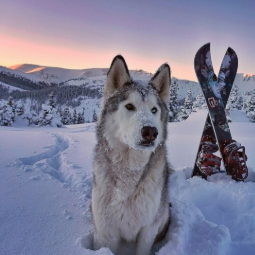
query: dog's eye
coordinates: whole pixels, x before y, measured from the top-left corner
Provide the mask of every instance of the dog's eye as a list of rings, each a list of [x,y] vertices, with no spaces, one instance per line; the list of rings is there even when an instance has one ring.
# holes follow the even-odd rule
[[[154,114],[158,111],[156,107],[153,107],[151,110],[152,113]]]
[[[126,107],[126,109],[130,111],[134,111],[135,109],[134,105],[130,104],[128,104],[124,107]]]

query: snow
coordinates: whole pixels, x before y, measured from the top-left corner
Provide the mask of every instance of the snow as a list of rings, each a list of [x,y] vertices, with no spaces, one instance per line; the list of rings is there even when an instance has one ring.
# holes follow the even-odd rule
[[[91,251],[93,227],[90,210],[92,182],[92,168],[93,150],[95,143],[95,124],[70,125],[66,128],[0,127],[0,241],[0,254],[41,254],[67,255],[71,254],[96,255],[108,255],[112,254],[109,249],[103,248],[98,251]],[[245,116],[239,115],[240,111],[233,115],[234,122],[229,124],[234,138],[246,147],[246,152],[248,156],[249,178],[244,182],[237,183],[225,174],[217,174],[211,177],[206,181],[196,177],[191,179],[190,177],[207,112],[206,110],[197,110],[186,121],[169,123],[168,127],[169,133],[167,142],[168,150],[168,157],[175,170],[170,179],[170,200],[172,204],[172,222],[168,235],[168,242],[158,253],[158,255],[174,254],[179,255],[219,254],[234,255],[240,254],[247,255],[254,254],[255,246],[255,171],[255,160],[253,156],[255,149],[255,125],[247,120]]]
[[[35,77],[39,80],[46,82],[59,83],[67,81],[73,79],[79,79],[84,78],[95,77],[105,75],[106,77],[107,69],[105,68],[101,68],[79,69],[70,69],[55,67],[42,66],[38,65],[28,64],[20,64],[22,65],[17,65],[9,67],[10,71],[18,71],[23,72],[24,75],[29,76]]]
[[[4,86],[3,87],[8,89],[9,91],[9,92],[17,90],[20,91],[27,91],[25,90],[14,86],[1,82],[0,81],[0,86]]]
[[[1,66],[0,67],[0,73],[8,73],[6,74],[15,75],[13,76],[21,78],[23,77],[30,80],[36,82],[38,82],[43,81],[41,79],[36,76],[32,74],[27,74],[22,72],[17,69],[18,70],[14,70]]]
[[[241,91],[242,92],[253,90],[255,87],[255,75],[251,75],[242,73],[238,73],[236,76],[234,84],[235,82],[238,86],[239,84],[239,88]]]

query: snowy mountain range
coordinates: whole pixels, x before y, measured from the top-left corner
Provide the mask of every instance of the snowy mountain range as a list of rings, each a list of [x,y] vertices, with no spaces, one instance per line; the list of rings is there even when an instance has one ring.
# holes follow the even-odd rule
[[[84,85],[89,87],[102,89],[104,85],[108,69],[106,68],[75,69],[69,69],[36,65],[32,64],[21,64],[8,67],[0,67],[0,84],[6,86],[10,86],[10,88],[15,89],[12,87],[28,90],[40,89],[57,85]],[[173,77],[172,82],[177,82],[179,86],[178,94],[180,98],[185,98],[188,89],[191,89],[194,97],[201,92],[199,85],[196,81],[183,80]],[[238,85],[240,93],[255,89],[255,75],[251,75],[242,73],[238,73],[234,82]],[[142,70],[130,70],[131,75],[134,79],[145,80],[149,80],[153,74]]]

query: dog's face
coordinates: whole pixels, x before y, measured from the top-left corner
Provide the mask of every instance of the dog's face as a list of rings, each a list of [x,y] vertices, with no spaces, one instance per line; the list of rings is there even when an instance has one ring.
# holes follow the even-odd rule
[[[166,124],[168,117],[167,105],[169,98],[170,74],[170,69],[167,64],[163,65],[156,73],[149,82],[139,81],[135,81],[131,79],[125,61],[121,56],[116,56],[113,61],[107,76],[107,79],[104,91],[103,106],[102,114],[99,122],[104,126],[103,130],[103,135],[111,147],[115,148],[120,144],[124,144],[134,149],[145,150],[149,150],[153,151],[158,145],[164,141],[166,134]]]

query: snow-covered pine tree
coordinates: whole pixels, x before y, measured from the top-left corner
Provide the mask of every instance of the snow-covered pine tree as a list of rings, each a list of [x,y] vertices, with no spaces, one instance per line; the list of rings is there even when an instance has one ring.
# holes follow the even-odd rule
[[[53,91],[49,94],[48,105],[51,106],[53,108],[55,108],[54,95],[54,91]]]
[[[20,116],[24,114],[24,105],[22,101],[20,99],[16,104],[15,111],[18,116]]]
[[[252,92],[245,91],[247,92],[243,93],[243,105],[242,110],[246,112],[248,106],[249,98],[250,100],[250,95]]]
[[[238,88],[236,84],[234,84],[231,90],[228,101],[229,107],[230,108],[228,109],[233,108],[231,109],[236,108],[236,103],[238,94],[237,91],[238,93]]]
[[[61,121],[64,125],[68,125],[73,123],[72,121],[72,117],[68,107],[64,107],[66,108],[62,111],[61,120]]]
[[[3,126],[11,126],[15,119],[15,112],[14,108],[13,101],[12,97],[9,97],[8,102],[8,103],[4,105],[0,111],[0,125]]]
[[[77,124],[81,124],[85,123],[84,112],[84,107],[82,112],[78,112],[77,123]]]
[[[226,108],[225,106],[225,111],[226,117],[228,122],[232,122],[232,120],[230,116],[230,112],[231,106],[230,108],[230,103],[227,103]]]
[[[82,111],[82,123],[85,123],[85,108],[83,106]]]
[[[75,107],[73,114],[73,119],[72,117],[73,124],[77,124],[77,112]]]
[[[93,112],[92,122],[97,122],[98,121],[98,117],[95,110]]]
[[[232,118],[230,116],[231,109],[234,109],[241,110],[243,106],[243,99],[242,95],[240,95],[238,86],[236,85],[238,84],[234,84],[232,90],[231,90],[229,98],[226,106],[225,111],[228,122],[232,122]]]
[[[8,101],[8,105],[12,108],[12,119],[11,117],[12,124],[15,120],[15,106],[13,102],[13,98],[10,96]]]
[[[242,97],[239,92],[239,88],[238,88],[237,84],[234,84],[234,85],[230,93],[230,95],[228,101],[230,109],[237,109],[241,110],[242,108],[242,104],[243,100]]]
[[[250,96],[246,102],[247,107],[246,108],[246,113],[250,120],[250,121],[255,122],[255,90],[254,90],[250,92],[252,93],[251,94]]]
[[[39,119],[39,124],[40,126],[44,126],[49,125],[55,127],[62,127],[62,124],[60,115],[58,111],[55,107],[54,97],[54,93],[52,91],[49,95],[49,98],[47,104],[43,104],[42,106],[43,112],[40,114]]]
[[[249,118],[251,122],[255,122],[255,111],[251,111],[249,115]]]
[[[193,100],[192,96],[192,92],[193,91],[189,90],[187,91],[187,95],[184,101],[184,105],[179,108],[179,111],[177,115],[177,121],[181,121],[187,119],[191,113],[192,111]]]
[[[187,91],[187,95],[184,102],[184,108],[192,110],[190,109],[192,109],[193,101],[192,92],[193,91],[189,90]]]
[[[247,101],[247,112],[252,111],[255,109],[255,90],[251,91],[251,93]]]
[[[199,93],[196,97],[195,101],[193,103],[192,107],[192,111],[197,111],[199,109],[205,108],[206,103],[205,100],[205,99],[202,93]]]
[[[42,105],[43,113],[40,114],[39,119],[39,125],[42,126],[50,125],[51,121],[53,118],[53,117],[51,113],[51,109],[53,109],[48,105],[44,104]]]
[[[78,112],[77,120],[77,124],[82,124],[83,123],[82,120],[82,113],[80,112]]]
[[[33,110],[31,110],[29,114],[27,114],[25,118],[28,120],[28,125],[31,126],[29,125],[34,125],[38,126],[40,123],[40,116]]]
[[[12,108],[6,104],[7,105],[4,105],[0,111],[0,125],[3,126],[11,126],[12,122]]]
[[[8,100],[8,103],[7,103],[9,106],[13,107],[13,98],[10,96]]]
[[[176,117],[178,112],[177,92],[178,88],[178,84],[175,80],[171,85],[170,88],[170,92],[169,109],[169,121],[171,122],[176,121]]]
[[[242,110],[243,106],[244,100],[242,95],[239,95],[236,103],[236,107],[238,110]]]
[[[179,122],[187,119],[189,116],[191,112],[191,111],[190,109],[186,109],[184,106],[180,106],[182,107],[179,107],[179,111],[177,117],[177,121]]]

